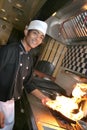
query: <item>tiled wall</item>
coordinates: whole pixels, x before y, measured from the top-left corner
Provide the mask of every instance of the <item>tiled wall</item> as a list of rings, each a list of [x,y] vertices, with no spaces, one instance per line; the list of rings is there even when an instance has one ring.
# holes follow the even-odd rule
[[[62,63],[62,67],[63,67],[69,70],[82,74],[87,76],[87,45],[80,45],[78,46],[70,46],[67,51],[64,58]]]

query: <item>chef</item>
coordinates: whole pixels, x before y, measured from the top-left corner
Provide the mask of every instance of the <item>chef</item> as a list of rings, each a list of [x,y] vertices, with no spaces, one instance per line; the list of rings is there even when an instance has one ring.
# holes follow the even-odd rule
[[[49,99],[49,98],[42,94],[35,86],[32,81],[33,64],[33,60],[31,52],[32,49],[35,48],[41,44],[42,44],[44,38],[46,33],[47,27],[47,23],[39,20],[33,20],[33,22],[32,20],[28,26],[27,25],[24,31],[24,37],[19,43],[9,44],[4,46],[0,48],[0,129],[3,130],[12,130],[14,123],[14,102],[15,100],[19,100],[22,94],[24,88],[28,93],[32,93],[35,96],[39,98],[42,102],[44,105]]]

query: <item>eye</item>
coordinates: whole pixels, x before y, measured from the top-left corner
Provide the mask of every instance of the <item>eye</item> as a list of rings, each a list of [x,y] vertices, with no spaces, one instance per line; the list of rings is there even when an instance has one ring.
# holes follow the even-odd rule
[[[44,36],[42,36],[39,38],[43,41],[44,40]]]
[[[35,36],[41,38],[39,39],[43,41],[44,37],[44,35],[39,32],[35,30],[32,31],[32,32]]]
[[[38,32],[37,31],[33,31],[33,34],[38,35]]]

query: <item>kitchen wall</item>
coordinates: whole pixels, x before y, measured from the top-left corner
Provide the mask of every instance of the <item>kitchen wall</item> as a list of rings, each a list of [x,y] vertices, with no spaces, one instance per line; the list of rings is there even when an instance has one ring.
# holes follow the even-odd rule
[[[55,82],[65,89],[66,90],[68,95],[70,95],[74,85],[78,82],[80,82],[79,76],[82,77],[86,77],[87,75],[87,45],[81,44],[83,45],[74,45],[66,46],[57,41],[52,38],[48,36],[47,35],[43,49],[42,54],[39,60],[49,61],[51,63],[55,66],[55,68],[53,72],[52,76],[56,78]],[[72,73],[67,73],[67,72],[71,72]],[[68,71],[65,71],[66,70]]]
[[[66,90],[67,95],[70,96],[74,87],[74,86],[78,81],[79,83],[79,77],[75,75],[64,71],[65,70],[61,67],[60,66],[60,71],[56,77],[56,78],[55,82],[59,85]]]
[[[38,59],[41,61],[47,61],[53,64],[55,69],[54,70],[52,76],[56,78],[55,81],[55,82],[66,90],[68,96],[69,95],[70,95],[74,86],[77,82],[83,82],[80,79],[80,77],[87,77],[87,45],[82,43],[84,42],[82,41],[79,46],[78,44],[76,45],[70,45],[66,46],[60,42],[57,41],[49,36],[46,36],[46,38],[43,45],[41,53],[41,57]],[[47,68],[46,65],[45,68]]]
[[[60,71],[56,77],[56,81],[55,82],[61,86],[66,90],[69,95],[70,95],[74,85],[78,82],[81,82],[80,77],[87,78],[87,45],[78,45],[73,46],[69,46],[62,62],[60,69]]]
[[[55,82],[65,89],[67,93],[67,95],[70,95],[72,91],[73,87],[77,82],[81,82],[79,77],[86,77],[87,75],[87,45],[84,45],[82,42],[82,45],[74,45],[66,46],[57,41],[52,38],[48,36],[46,36],[46,39],[45,39],[41,53],[41,58],[40,56],[39,61],[47,61],[53,64],[55,69],[54,70],[52,76],[56,78]],[[45,68],[47,68],[46,65]],[[68,71],[65,71],[66,70]]]
[[[46,61],[50,63],[54,66],[54,68],[53,72],[51,76],[56,77],[56,75],[57,75],[62,61],[64,57],[66,50],[67,52],[67,47],[54,39],[48,36],[46,36],[46,38],[44,42],[43,49],[42,47],[41,55],[39,59],[39,61]],[[46,66],[45,67],[46,69]]]
[[[67,93],[70,94],[72,90],[74,85],[78,82],[84,82],[81,79],[81,77],[86,78],[87,81],[87,22],[86,18],[87,14],[87,11],[83,11],[74,16],[70,18],[63,22],[61,30],[61,33],[64,39],[63,40],[67,46],[67,51],[61,64],[60,71],[57,75],[56,77],[56,81],[55,82],[61,86],[65,89],[66,89]]]
[[[64,68],[69,70],[73,72],[75,72],[82,75],[87,76],[87,45],[76,45],[74,46],[69,46],[64,58],[62,63],[62,67],[64,67]]]

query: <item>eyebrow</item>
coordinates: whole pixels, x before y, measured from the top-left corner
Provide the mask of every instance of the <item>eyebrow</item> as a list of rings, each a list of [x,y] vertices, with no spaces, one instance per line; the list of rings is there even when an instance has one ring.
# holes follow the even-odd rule
[[[40,31],[36,30],[32,30],[35,31],[39,32],[37,33],[40,34]],[[40,35],[44,37],[43,38],[45,37],[44,34],[42,34]]]

